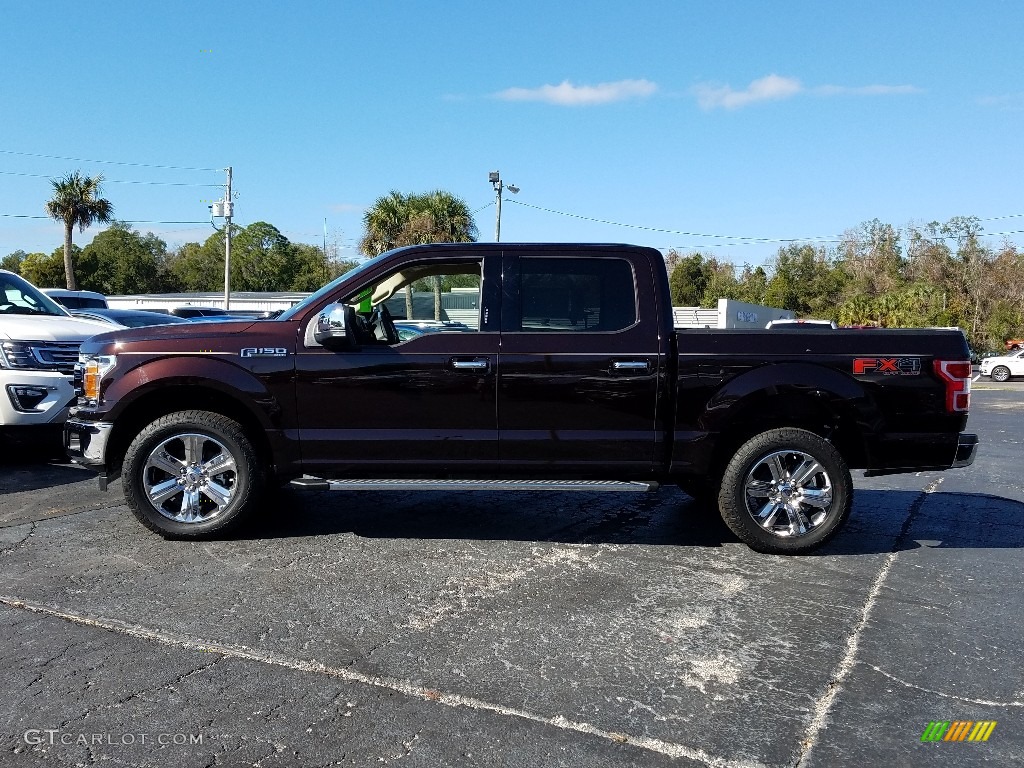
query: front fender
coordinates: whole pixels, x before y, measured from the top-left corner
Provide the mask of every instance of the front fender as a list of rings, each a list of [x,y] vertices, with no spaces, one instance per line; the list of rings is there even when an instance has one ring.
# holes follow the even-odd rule
[[[265,429],[277,428],[286,409],[279,397],[269,390],[263,379],[229,359],[227,354],[210,353],[205,355],[164,357],[139,363],[106,382],[101,390],[101,399],[105,407],[105,419],[113,421],[135,402],[156,390],[175,386],[208,388],[234,398],[247,407]],[[290,359],[287,370],[267,372],[291,376]],[[120,355],[118,365],[122,365]]]

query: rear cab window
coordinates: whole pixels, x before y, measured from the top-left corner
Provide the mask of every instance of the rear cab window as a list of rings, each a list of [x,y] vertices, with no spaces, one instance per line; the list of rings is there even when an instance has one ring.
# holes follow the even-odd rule
[[[519,305],[509,330],[524,332],[586,333],[619,331],[627,329],[637,322],[636,288],[632,265],[628,260],[617,258],[533,257],[520,257]]]

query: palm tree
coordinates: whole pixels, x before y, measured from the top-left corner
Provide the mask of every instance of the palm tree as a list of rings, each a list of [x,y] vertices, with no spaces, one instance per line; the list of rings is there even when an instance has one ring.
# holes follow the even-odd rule
[[[395,191],[377,199],[363,216],[364,234],[360,242],[360,250],[367,255],[377,255],[398,246],[405,245],[444,242],[471,242],[476,240],[477,228],[467,204],[459,198],[443,190],[436,190],[430,193],[405,195]],[[435,319],[440,319],[440,300],[441,288],[439,278],[435,283]],[[406,287],[406,316],[412,318],[412,288]]]
[[[428,216],[433,223],[427,239],[420,242],[474,242],[477,236],[477,228],[468,207],[464,201],[442,190],[437,190],[418,197],[416,203],[423,215]],[[441,278],[437,275],[434,280],[434,307],[435,321],[441,318]]]
[[[78,170],[59,180],[51,180],[54,190],[53,198],[46,203],[46,211],[48,215],[64,224],[64,265],[67,289],[77,290],[72,261],[72,229],[77,225],[81,233],[95,222],[109,222],[113,216],[113,205],[107,200],[99,197],[102,174],[95,177],[83,176]]]
[[[363,216],[364,234],[359,246],[361,252],[370,256],[376,256],[399,245],[401,234],[410,217],[409,197],[393,190],[388,195],[378,198],[371,207],[367,209]]]

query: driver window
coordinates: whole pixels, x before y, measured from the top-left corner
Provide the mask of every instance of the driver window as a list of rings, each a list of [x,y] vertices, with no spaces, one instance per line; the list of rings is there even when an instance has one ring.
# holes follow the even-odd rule
[[[450,332],[477,332],[480,328],[482,271],[479,261],[447,263],[432,262],[404,264],[398,271],[388,274],[350,300],[367,326],[361,335],[369,343],[402,343],[427,334]]]

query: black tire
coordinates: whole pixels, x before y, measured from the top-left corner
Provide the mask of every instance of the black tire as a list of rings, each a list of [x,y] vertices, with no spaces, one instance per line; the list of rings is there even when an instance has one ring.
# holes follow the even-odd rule
[[[257,505],[265,480],[265,473],[260,465],[255,448],[238,423],[220,414],[203,411],[182,411],[161,417],[144,428],[129,445],[123,464],[123,482],[125,497],[133,513],[148,528],[167,538],[199,538],[228,531],[250,515]]]
[[[719,497],[719,509],[725,523],[739,538],[756,551],[777,554],[802,554],[821,546],[838,532],[848,519],[852,505],[852,481],[847,464],[833,445],[815,433],[795,428],[781,428],[766,431],[752,438],[742,445],[729,462],[723,475]]]
[[[1009,381],[1011,377],[1011,373],[1008,367],[1004,366],[996,366],[991,372],[990,376],[992,380],[1000,383]]]

